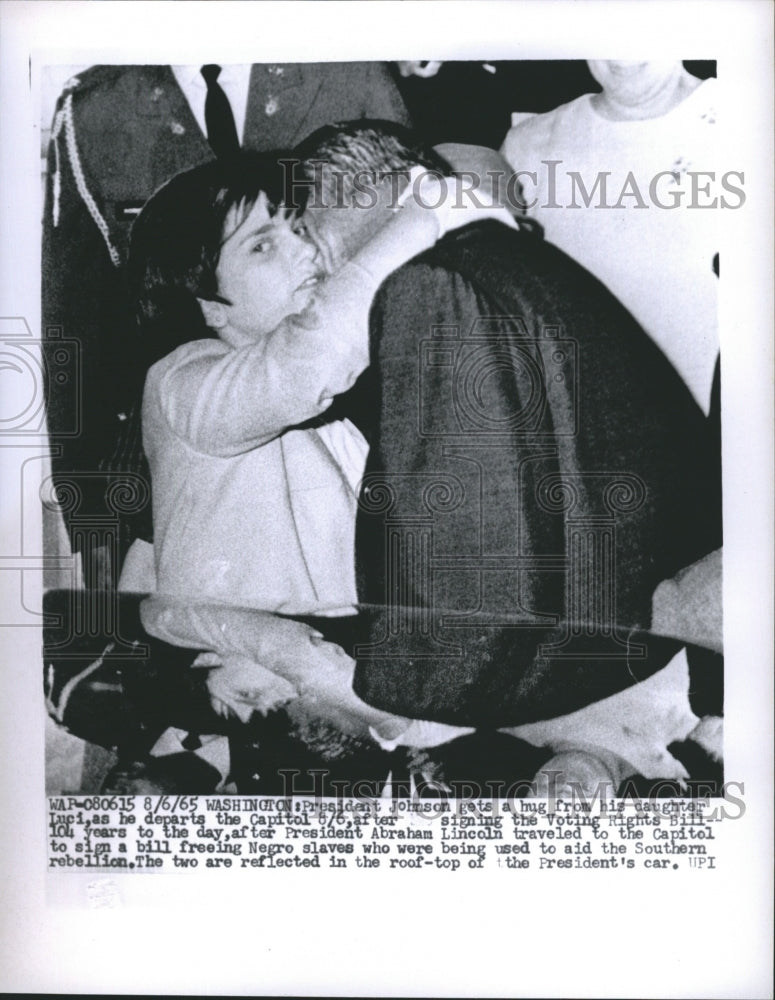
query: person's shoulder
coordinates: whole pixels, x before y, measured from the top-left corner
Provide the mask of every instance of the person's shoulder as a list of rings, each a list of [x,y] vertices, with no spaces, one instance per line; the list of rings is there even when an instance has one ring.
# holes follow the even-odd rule
[[[400,288],[404,297],[420,300],[432,289],[437,289],[441,298],[454,286],[465,296],[469,293],[482,294],[507,290],[509,295],[529,300],[536,294],[543,296],[542,288],[559,294],[564,287],[571,297],[587,298],[602,303],[613,298],[600,282],[580,264],[558,247],[545,239],[542,226],[531,219],[526,219],[519,228],[513,229],[493,220],[478,222],[449,233],[431,248],[394,272],[383,287]]]
[[[426,290],[432,287],[444,287],[461,280],[475,284],[501,262],[513,262],[533,258],[544,244],[541,227],[513,229],[491,219],[471,224],[448,233],[432,247],[398,268],[381,287],[411,289],[412,285]]]
[[[69,98],[75,108],[81,112],[102,110],[112,115],[132,108],[134,96],[140,92],[158,87],[163,76],[165,67],[159,66],[131,65],[94,65],[78,73],[66,82],[59,100],[60,105]]]
[[[553,136],[561,125],[570,117],[574,118],[583,112],[588,103],[589,95],[583,95],[550,111],[539,114],[517,112],[512,117],[512,125],[505,138],[501,151],[506,158],[513,164],[513,156],[517,154],[522,157],[526,151],[542,151],[549,147]]]

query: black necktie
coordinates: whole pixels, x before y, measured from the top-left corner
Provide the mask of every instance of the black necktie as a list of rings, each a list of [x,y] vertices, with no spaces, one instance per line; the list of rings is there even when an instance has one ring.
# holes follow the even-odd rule
[[[218,159],[231,157],[240,149],[233,113],[228,98],[217,81],[221,71],[220,65],[208,64],[201,67],[201,73],[207,84],[207,94],[205,102],[205,121],[207,129],[208,141]]]

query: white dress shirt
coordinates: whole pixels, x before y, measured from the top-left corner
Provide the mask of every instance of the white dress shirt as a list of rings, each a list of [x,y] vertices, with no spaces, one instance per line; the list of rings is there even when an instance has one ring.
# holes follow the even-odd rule
[[[231,105],[239,140],[243,141],[251,69],[251,65],[223,65],[218,80]],[[208,136],[205,121],[205,102],[207,94],[207,85],[201,74],[201,65],[194,66],[172,66],[173,73],[191,108],[192,112],[204,135]]]

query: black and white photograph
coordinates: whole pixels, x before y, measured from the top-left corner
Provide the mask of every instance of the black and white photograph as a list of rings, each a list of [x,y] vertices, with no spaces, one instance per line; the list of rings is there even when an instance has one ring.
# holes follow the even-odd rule
[[[674,3],[675,35],[663,38],[665,3],[108,3],[4,3],[14,70],[3,77],[2,105],[20,139],[13,161],[4,150],[3,323],[3,629],[11,655],[4,749],[13,777],[8,815],[29,813],[37,900],[51,919],[148,914],[173,887],[180,907],[228,907],[238,941],[249,941],[250,894],[262,896],[263,972],[242,959],[203,985],[205,955],[177,978],[154,941],[150,967],[124,981],[131,992],[559,996],[574,990],[570,967],[549,976],[420,970],[414,960],[379,978],[381,923],[448,908],[430,939],[471,949],[466,966],[504,954],[509,928],[443,931],[461,906],[486,908],[498,925],[512,918],[504,897],[530,900],[513,929],[525,937],[512,961],[541,966],[558,946],[576,961],[606,935],[617,977],[582,975],[574,995],[767,997],[771,882],[772,488],[772,230],[772,135],[760,133],[773,99],[764,5],[744,2],[734,35],[753,47],[747,76],[719,26],[732,6]],[[282,963],[296,943],[294,910],[283,884],[316,899],[361,894],[375,923],[348,979],[317,936],[295,974]],[[641,983],[628,982],[624,931],[637,897],[646,903],[634,919],[652,962]],[[69,957],[65,992],[125,990],[106,949],[94,974],[80,980]],[[35,992],[57,979],[17,955],[9,985]],[[91,36],[54,41],[59,5]],[[138,40],[98,42],[111,14]],[[754,925],[737,962],[717,950]],[[552,897],[569,901],[549,943]],[[617,894],[617,910],[587,905],[588,895]],[[621,35],[628,5],[643,38]],[[694,969],[682,964],[682,940],[699,956]],[[344,933],[368,934],[350,911]]]
[[[45,588],[44,677],[48,715],[70,734],[60,753],[83,764],[67,791],[291,794],[311,789],[310,770],[381,787],[400,778],[536,794],[555,768],[562,785],[616,794],[629,778],[638,792],[684,793],[692,780],[723,794],[722,560],[717,212],[742,204],[741,175],[717,172],[715,63],[588,61],[420,64],[399,62],[170,66],[109,65],[70,69],[53,113],[46,154],[42,289],[51,473],[43,488],[48,537],[67,540],[56,561],[81,577],[67,588]]]

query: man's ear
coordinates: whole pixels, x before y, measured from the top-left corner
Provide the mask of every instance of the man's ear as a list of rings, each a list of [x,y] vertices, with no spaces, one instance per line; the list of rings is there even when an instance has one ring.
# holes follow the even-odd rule
[[[206,324],[210,328],[216,330],[222,329],[227,323],[227,317],[225,308],[222,302],[197,298],[201,310]]]

